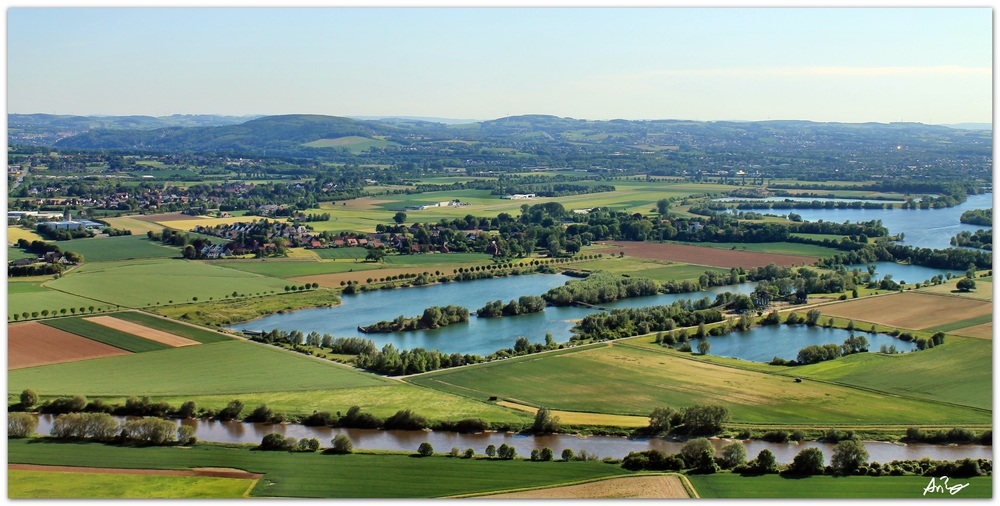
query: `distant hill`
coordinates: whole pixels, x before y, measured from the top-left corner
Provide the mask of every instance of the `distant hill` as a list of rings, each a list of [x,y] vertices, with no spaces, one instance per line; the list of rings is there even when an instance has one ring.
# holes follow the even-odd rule
[[[199,127],[233,125],[257,118],[262,116],[182,115],[178,114],[164,117],[142,116],[87,116],[36,114],[8,114],[8,128],[9,144],[51,145],[64,138],[81,134],[96,129],[123,130],[148,130],[172,127]]]
[[[946,127],[958,129],[975,130],[992,130],[992,123],[959,123],[957,124],[946,124],[940,125]]]
[[[988,157],[992,143],[992,130],[970,130],[916,123],[830,123],[784,120],[754,122],[670,120],[587,120],[537,114],[513,116],[466,124],[447,124],[413,118],[388,118],[369,120],[319,115],[297,114],[259,117],[245,122],[231,117],[170,116],[162,119],[143,116],[117,117],[62,117],[39,115],[10,115],[9,142],[51,146],[70,149],[106,149],[149,152],[226,153],[297,157],[345,163],[360,162],[385,164],[408,163],[457,167],[470,164],[524,166],[542,165],[567,166],[586,158],[592,166],[605,167],[620,163],[621,157],[673,153],[730,153],[751,155],[764,164],[801,164],[804,159],[837,160],[851,152],[852,163],[896,164],[902,154],[909,164],[916,163],[923,156]],[[673,165],[668,158],[656,158],[658,164]],[[47,131],[45,135],[29,133],[34,129]],[[213,122],[233,122],[220,125],[204,124]],[[650,165],[649,157],[638,163]]]
[[[83,149],[139,149],[163,151],[216,152],[222,151],[251,152],[270,150],[276,152],[297,152],[302,145],[325,139],[333,139],[352,136],[368,138],[396,133],[397,129],[390,125],[378,122],[368,122],[338,117],[314,115],[284,115],[263,117],[235,125],[208,127],[174,127],[151,130],[123,130],[100,129],[60,140],[55,147]]]
[[[381,121],[390,123],[409,122],[417,122],[438,123],[447,125],[476,123],[483,120],[471,119],[458,119],[452,118],[430,117],[408,116],[349,116],[351,119],[364,120]]]

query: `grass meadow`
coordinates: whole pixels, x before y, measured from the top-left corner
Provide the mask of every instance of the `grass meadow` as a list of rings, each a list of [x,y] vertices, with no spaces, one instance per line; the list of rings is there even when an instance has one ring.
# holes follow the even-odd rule
[[[19,315],[25,312],[29,313],[46,310],[52,313],[59,313],[61,309],[77,308],[88,308],[92,306],[96,309],[108,309],[112,306],[105,302],[79,296],[47,288],[36,282],[20,281],[8,281],[7,286],[8,303],[7,307],[9,321],[15,313]]]
[[[723,243],[705,242],[695,243],[678,241],[677,244],[685,244],[695,246],[709,247],[721,249],[781,254],[796,255],[810,257],[827,257],[841,252],[835,249],[816,245],[785,242],[741,243]]]
[[[262,452],[243,447],[199,444],[188,449],[169,447],[130,448],[98,444],[49,442],[37,440],[11,440],[8,449],[8,462],[50,465],[87,466],[99,465],[120,468],[188,469],[198,467],[218,467],[237,468],[264,475],[251,492],[251,496],[309,498],[410,498],[437,497],[574,483],[598,478],[632,474],[619,466],[595,462],[531,462],[522,460],[470,459],[436,456],[421,458],[398,454],[374,454],[326,455],[319,453]],[[330,447],[330,441],[321,441],[324,447]],[[475,448],[477,453],[483,453],[484,448]]]
[[[82,239],[77,239],[70,242],[60,244],[60,248],[78,253],[83,255],[85,262],[100,262],[137,259],[168,258],[179,258],[181,253],[179,248],[164,246],[157,242],[151,241],[144,235],[139,235]]]
[[[681,407],[695,404],[720,403],[729,406],[734,423],[765,424],[821,424],[844,425],[876,424],[895,425],[942,423],[990,423],[990,411],[897,396],[887,403],[885,394],[838,384],[813,382],[797,383],[787,376],[725,366],[691,358],[675,351],[646,349],[617,343],[612,345],[605,344],[501,361],[463,369],[441,371],[412,378],[407,381],[455,394],[476,397],[496,395],[518,403],[573,411],[644,415],[661,406]]]
[[[125,307],[140,307],[180,303],[194,300],[222,299],[234,292],[244,294],[266,293],[272,291],[280,294],[287,283],[280,280],[220,267],[204,263],[171,259],[148,260],[85,264],[62,278],[47,283],[51,288]]]
[[[157,396],[186,396],[294,391],[310,391],[385,385],[388,380],[332,363],[285,351],[267,345],[231,340],[226,342],[167,349],[153,352],[15,370],[8,373],[8,392],[19,392],[26,388],[34,388],[40,395],[51,396],[65,395],[112,396],[146,395]]]
[[[218,499],[243,497],[254,484],[254,480],[244,479],[205,477],[91,473],[81,472],[64,472],[8,470],[8,497],[12,499],[42,498],[47,499],[92,499],[103,498],[126,499]]]

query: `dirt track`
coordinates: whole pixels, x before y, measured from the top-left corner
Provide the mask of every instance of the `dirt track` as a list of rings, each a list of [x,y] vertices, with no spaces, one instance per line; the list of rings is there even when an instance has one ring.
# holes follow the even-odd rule
[[[632,498],[658,499],[669,498],[686,498],[690,497],[678,476],[646,476],[615,478],[577,485],[540,489],[528,491],[499,494],[487,496],[484,498],[511,499],[599,499]]]
[[[14,324],[8,326],[8,370],[38,366],[130,354],[130,352],[34,322]]]
[[[591,253],[618,254],[622,250],[629,256],[686,263],[690,264],[730,268],[735,267],[750,268],[764,266],[773,263],[779,266],[788,266],[810,264],[816,261],[817,257],[802,256],[785,254],[765,253],[695,246],[679,244],[624,241],[607,242],[607,248],[591,250]]]

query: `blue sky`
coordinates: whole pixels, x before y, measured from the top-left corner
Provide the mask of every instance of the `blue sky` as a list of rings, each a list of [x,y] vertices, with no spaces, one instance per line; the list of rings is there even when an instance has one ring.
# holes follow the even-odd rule
[[[573,8],[530,9],[388,8],[210,9],[14,8],[8,10],[8,112],[123,115],[308,113],[369,116],[390,115],[488,119],[517,114],[549,114],[590,119],[667,119],[728,120],[799,119],[852,122],[914,121],[928,123],[990,122],[992,118],[992,11],[988,8],[785,9]]]

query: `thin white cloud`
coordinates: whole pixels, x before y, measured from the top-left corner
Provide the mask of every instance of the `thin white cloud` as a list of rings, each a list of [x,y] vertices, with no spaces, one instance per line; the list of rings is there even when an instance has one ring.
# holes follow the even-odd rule
[[[872,67],[821,66],[807,67],[746,67],[658,70],[633,74],[625,74],[606,76],[607,78],[639,81],[667,77],[730,77],[811,77],[815,76],[830,77],[844,76],[849,77],[914,76],[992,76],[991,67],[974,67],[951,65],[941,66],[894,66]]]

